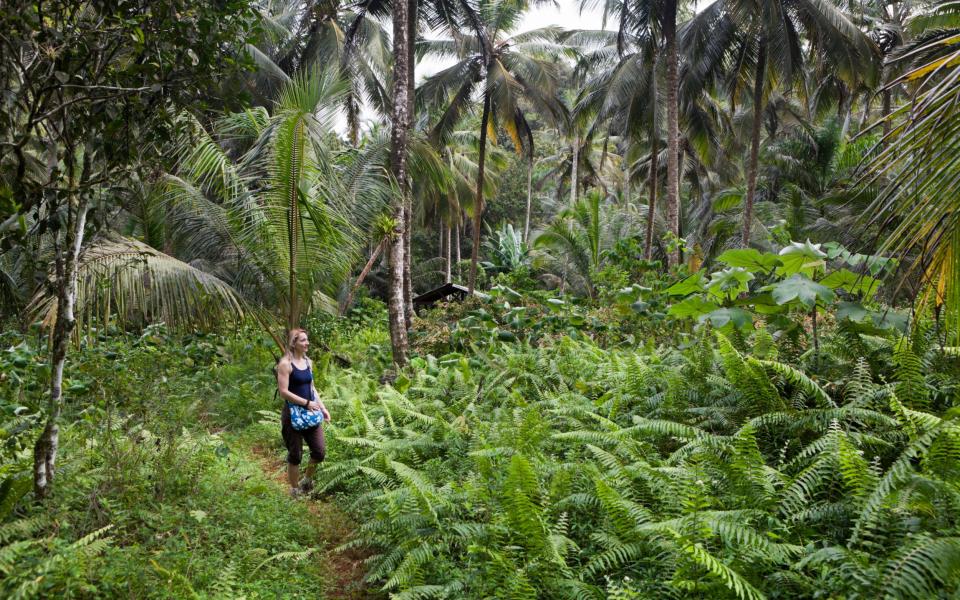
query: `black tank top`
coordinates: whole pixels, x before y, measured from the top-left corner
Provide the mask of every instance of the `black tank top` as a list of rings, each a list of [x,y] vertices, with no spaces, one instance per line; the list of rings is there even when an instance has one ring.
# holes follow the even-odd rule
[[[291,361],[292,370],[289,377],[288,390],[294,394],[304,399],[313,400],[312,385],[313,378],[309,363],[307,363],[307,367],[303,369],[298,369],[295,364]]]

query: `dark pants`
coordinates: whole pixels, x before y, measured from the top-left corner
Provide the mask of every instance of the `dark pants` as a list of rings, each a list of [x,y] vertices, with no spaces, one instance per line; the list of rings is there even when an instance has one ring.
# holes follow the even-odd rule
[[[282,429],[282,435],[287,452],[287,463],[291,464],[300,465],[302,460],[302,445],[305,440],[310,451],[310,457],[315,463],[324,461],[326,451],[324,433],[321,425],[299,431],[293,428],[291,421],[289,405],[284,401],[281,419]]]

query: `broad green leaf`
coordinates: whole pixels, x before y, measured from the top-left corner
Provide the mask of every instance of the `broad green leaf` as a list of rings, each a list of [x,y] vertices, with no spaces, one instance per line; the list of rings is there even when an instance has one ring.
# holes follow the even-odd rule
[[[738,306],[750,307],[754,312],[762,314],[776,314],[781,313],[785,310],[784,306],[778,304],[773,298],[771,292],[767,291],[734,302]]]
[[[680,296],[703,291],[705,287],[705,280],[702,271],[698,272],[678,282],[665,290],[666,294],[671,295]]]
[[[517,302],[522,300],[522,295],[518,292],[507,286],[503,285],[497,285],[490,289],[490,297],[495,298],[501,295],[511,302]]]
[[[748,311],[738,308],[721,308],[701,316],[697,319],[701,323],[708,322],[717,329],[721,329],[730,325],[738,329],[745,329],[753,326],[753,316]]]
[[[873,313],[873,318],[874,322],[878,327],[886,329],[892,328],[903,332],[907,331],[909,323],[909,315],[889,310]]]
[[[876,276],[880,274],[886,269],[893,269],[897,264],[897,259],[893,258],[874,255],[854,254],[845,259],[848,265],[855,267],[865,265],[872,275]]]
[[[862,294],[868,298],[873,296],[881,285],[880,281],[867,275],[860,275],[852,272],[845,268],[834,271],[818,283],[832,289],[843,289],[851,293],[858,294]]]
[[[671,306],[668,312],[671,316],[683,318],[686,317],[696,317],[713,311],[719,308],[718,304],[699,297],[691,297]]]
[[[862,322],[872,316],[870,311],[857,302],[840,302],[836,314],[837,320],[848,320],[856,322]]]
[[[731,267],[712,274],[711,279],[707,287],[707,291],[718,298],[733,299],[741,293],[749,290],[749,282],[754,279],[754,274],[742,267]]]
[[[822,245],[822,249],[826,252],[828,260],[833,260],[839,258],[846,262],[851,253],[843,246],[837,242],[831,241],[832,242],[827,242]]]
[[[793,302],[798,302],[811,309],[817,301],[830,302],[836,297],[832,289],[815,282],[802,274],[796,274],[788,279],[771,286],[772,296],[777,303],[782,305]]]
[[[754,272],[769,273],[775,267],[781,265],[781,261],[778,256],[770,253],[762,253],[757,250],[752,248],[740,249],[728,250],[717,257],[717,261],[725,264],[731,267],[741,267]]]
[[[715,212],[725,212],[740,207],[743,202],[743,192],[740,190],[727,190],[717,195],[713,201],[712,205]]]
[[[639,286],[629,286],[619,290],[616,295],[615,300],[618,305],[627,306],[637,302],[640,298],[640,291]]]
[[[778,274],[786,276],[802,273],[812,275],[815,270],[825,265],[826,253],[822,251],[819,244],[812,244],[809,240],[803,243],[794,242],[779,251],[779,257],[782,265],[776,269]]]

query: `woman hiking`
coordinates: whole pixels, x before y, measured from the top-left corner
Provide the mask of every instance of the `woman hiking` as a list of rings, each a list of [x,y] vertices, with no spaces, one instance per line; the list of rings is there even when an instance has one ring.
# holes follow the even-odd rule
[[[300,329],[294,329],[289,332],[286,351],[278,363],[277,370],[278,394],[285,400],[281,415],[282,435],[287,452],[287,476],[291,496],[295,497],[312,489],[314,475],[317,465],[324,460],[326,451],[322,420],[330,420],[330,414],[320,399],[313,382],[312,364],[307,355],[309,344],[307,331]],[[300,464],[302,460],[302,445],[305,440],[310,452],[310,460],[304,474],[304,480],[300,482]],[[319,419],[321,414],[323,419],[314,425],[305,427],[303,416]],[[311,411],[314,415],[304,415],[304,411]],[[291,409],[298,414],[292,416]]]

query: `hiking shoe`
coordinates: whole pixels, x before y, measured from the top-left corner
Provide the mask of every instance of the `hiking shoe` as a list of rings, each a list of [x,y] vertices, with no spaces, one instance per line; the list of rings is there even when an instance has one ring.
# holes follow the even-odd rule
[[[314,487],[314,482],[312,478],[305,477],[300,481],[299,490],[302,494],[306,494],[312,491]]]
[[[289,494],[292,499],[299,499],[302,497],[303,493],[301,489],[299,488],[290,488],[289,490]]]

